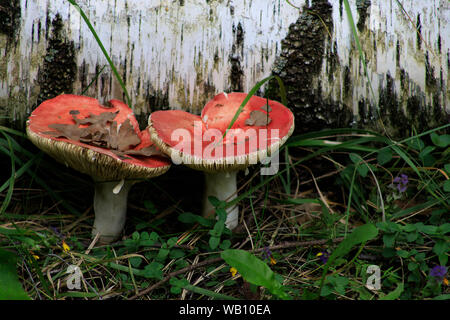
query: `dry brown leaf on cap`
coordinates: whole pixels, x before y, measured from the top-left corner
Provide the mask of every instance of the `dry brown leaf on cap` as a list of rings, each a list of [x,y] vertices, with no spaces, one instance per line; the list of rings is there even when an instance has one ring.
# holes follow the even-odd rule
[[[75,125],[67,124],[52,124],[48,125],[49,128],[57,130],[58,131],[53,131],[43,132],[44,134],[51,135],[51,136],[59,138],[59,137],[63,137],[74,140],[79,141],[81,136],[82,136],[84,131],[83,128],[79,128]]]
[[[250,116],[245,122],[246,125],[253,126],[267,126],[271,121],[271,119],[268,114],[262,111],[258,110],[255,110],[251,111]]]
[[[112,121],[112,122],[109,129],[108,142],[107,144],[109,149],[117,149],[118,147],[118,138],[119,138],[117,133],[118,131],[117,127],[117,123],[116,121]]]
[[[117,142],[118,143],[117,148],[118,150],[123,151],[128,150],[134,147],[140,143],[141,141],[139,137],[135,131],[129,119],[126,119],[119,128]]]
[[[72,110],[71,113],[74,120],[78,125],[87,124],[98,124],[102,126],[104,126],[109,122],[113,121],[119,112],[120,111],[112,112],[105,112],[98,114],[100,115],[95,115],[91,113],[89,116],[83,119],[79,119],[76,114],[72,113],[72,112],[77,110]]]

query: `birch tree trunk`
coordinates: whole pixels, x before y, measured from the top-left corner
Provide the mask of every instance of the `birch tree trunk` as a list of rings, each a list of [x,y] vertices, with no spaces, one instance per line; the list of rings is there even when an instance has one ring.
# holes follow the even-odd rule
[[[356,125],[368,126],[380,115],[392,134],[405,134],[413,126],[419,130],[448,122],[450,112],[448,76],[450,61],[450,3],[446,0],[349,0],[366,59],[371,88],[367,81],[342,0],[290,0],[294,7],[284,0],[116,0],[78,0],[79,5],[86,13],[123,78],[132,98],[132,108],[143,124],[150,112],[159,109],[183,109],[198,114],[205,103],[217,93],[224,91],[249,91],[256,82],[272,74],[279,75],[287,85],[290,108],[295,111],[298,131],[315,130],[325,127]],[[64,0],[0,0],[0,118],[1,122],[14,122],[20,127],[34,107],[44,100],[62,93],[84,94],[106,101],[112,98],[125,99],[122,91],[95,40],[77,10]],[[262,91],[277,96],[277,87],[268,84]]]

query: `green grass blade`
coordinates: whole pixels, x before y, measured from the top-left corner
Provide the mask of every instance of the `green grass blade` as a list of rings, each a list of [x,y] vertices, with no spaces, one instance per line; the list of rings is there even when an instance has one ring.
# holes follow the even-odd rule
[[[103,44],[100,39],[92,25],[89,19],[84,12],[74,0],[68,0],[78,11],[88,27],[95,39],[101,50],[108,62],[114,74],[126,96],[128,106],[131,108],[131,99],[124,83],[115,66],[103,45]]]
[[[1,207],[0,208],[0,215],[2,215],[5,211],[9,204],[11,200],[14,189],[15,175],[16,175],[15,166],[15,161],[14,152],[11,141],[10,137],[5,133],[2,131],[1,133],[3,134],[8,142],[9,147],[11,156],[10,155],[11,165],[11,176],[8,180],[9,184],[8,182],[9,187],[6,195]]]

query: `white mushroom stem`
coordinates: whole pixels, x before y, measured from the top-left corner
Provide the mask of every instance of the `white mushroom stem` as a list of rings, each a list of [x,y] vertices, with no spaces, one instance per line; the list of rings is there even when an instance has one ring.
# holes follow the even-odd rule
[[[209,173],[205,172],[205,188],[203,208],[203,216],[208,217],[214,214],[214,208],[207,198],[212,195],[222,201],[230,201],[237,197],[237,171],[232,171],[230,172],[223,172]],[[226,209],[227,213],[226,226],[231,230],[237,227],[239,215],[239,209],[237,205],[231,207]]]
[[[105,182],[95,181],[94,209],[95,215],[95,219],[92,234],[94,238],[98,232],[100,234],[99,243],[111,243],[119,237],[124,227],[126,218],[127,206],[127,199],[129,191],[135,181],[128,181],[117,181]]]

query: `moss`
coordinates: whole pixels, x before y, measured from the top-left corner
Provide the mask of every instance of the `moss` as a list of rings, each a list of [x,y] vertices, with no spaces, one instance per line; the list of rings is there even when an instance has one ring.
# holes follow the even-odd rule
[[[24,119],[22,117],[20,110],[24,110],[24,106],[28,106],[28,99],[26,93],[23,91],[19,91],[13,94],[12,95],[11,91],[9,95],[4,97],[0,97],[0,124],[1,124],[14,129],[20,130],[24,129],[25,125]]]
[[[413,128],[418,132],[422,132],[432,128],[444,125],[448,123],[449,119],[444,108],[440,105],[438,93],[433,94],[432,104],[425,104],[425,94],[417,89],[414,93],[409,92],[410,82],[409,76],[405,70],[400,70],[400,88],[401,96],[398,96],[395,89],[394,80],[389,73],[385,75],[384,84],[379,93],[379,115],[389,135],[396,138],[410,136]],[[365,101],[360,101],[359,108],[360,121],[359,126],[374,129],[378,131],[382,130],[374,120],[379,118],[375,111],[375,107],[369,104]],[[368,107],[372,109],[367,111]]]
[[[154,90],[149,84],[148,87],[146,91],[146,99],[145,99],[148,103],[152,112],[154,111],[161,110],[169,110],[169,98],[168,90],[162,91],[164,90]]]
[[[358,19],[357,26],[358,30],[361,32],[364,30],[366,21],[368,16],[368,7],[370,7],[372,1],[368,0],[357,0],[356,5],[359,17]]]
[[[417,15],[416,24],[416,28],[417,32],[416,33],[417,50],[421,50],[421,46],[422,42],[421,33],[422,26],[421,23],[420,14]]]
[[[6,43],[14,43],[11,38],[15,38],[20,28],[21,11],[20,4],[19,0],[10,1],[12,0],[0,0],[0,33],[7,35],[9,39]]]
[[[43,65],[38,76],[38,81],[41,90],[39,94],[37,103],[39,104],[43,101],[54,97],[63,93],[72,93],[73,89],[73,84],[75,80],[77,67],[75,60],[75,51],[73,41],[69,41],[64,38],[63,29],[63,23],[60,15],[57,14],[52,23],[52,32],[48,41],[47,49],[44,58]]]
[[[243,54],[244,32],[241,23],[238,23],[237,27],[233,24],[232,31],[234,39],[231,52],[229,56],[229,61],[231,66],[231,70],[230,74],[229,79],[231,85],[228,91],[236,91],[240,92],[243,91],[243,70],[241,66],[241,61]]]
[[[332,6],[325,0],[312,1],[311,8],[305,5],[300,16],[296,22],[290,25],[286,38],[281,41],[281,54],[276,60],[271,73],[280,77],[285,85],[287,93],[288,107],[294,112],[296,121],[296,133],[318,130],[325,127],[337,127],[348,126],[352,118],[351,110],[341,103],[322,97],[321,92],[321,84],[312,82],[314,76],[319,76],[322,70],[323,59],[327,59],[331,69],[336,68],[337,58],[333,55],[335,51],[329,50],[329,36],[328,31],[332,33],[333,26],[332,21]],[[278,87],[277,81],[271,81],[265,92],[266,96],[273,99],[281,100]],[[331,74],[334,70],[327,70]]]

